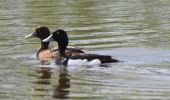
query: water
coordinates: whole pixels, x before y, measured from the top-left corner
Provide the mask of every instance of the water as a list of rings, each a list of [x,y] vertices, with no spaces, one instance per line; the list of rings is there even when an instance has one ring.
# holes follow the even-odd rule
[[[164,100],[170,99],[170,52],[170,33],[169,35],[170,27],[170,1],[166,0],[84,0],[86,1],[80,0],[1,0],[0,3],[0,78],[0,96],[1,100],[56,100],[60,99],[79,100],[133,100],[165,99]],[[68,33],[70,38],[69,45],[85,49],[86,51],[91,53],[108,54],[124,62],[105,64],[98,66],[70,66],[66,68],[55,66],[42,66],[39,61],[36,60],[35,55],[36,51],[39,47],[39,39],[24,39],[24,36],[33,32],[35,28],[40,25],[44,25],[49,27],[51,31],[53,31],[59,28],[65,29]],[[53,42],[51,47],[56,45]]]

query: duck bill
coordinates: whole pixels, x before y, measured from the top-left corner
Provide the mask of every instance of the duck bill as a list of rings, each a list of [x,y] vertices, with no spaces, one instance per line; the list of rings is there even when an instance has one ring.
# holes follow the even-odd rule
[[[50,36],[44,39],[43,38],[43,42],[47,42],[54,41],[52,33]]]
[[[24,37],[26,38],[31,38],[35,37],[36,32],[35,34],[35,32],[30,34],[26,36]]]

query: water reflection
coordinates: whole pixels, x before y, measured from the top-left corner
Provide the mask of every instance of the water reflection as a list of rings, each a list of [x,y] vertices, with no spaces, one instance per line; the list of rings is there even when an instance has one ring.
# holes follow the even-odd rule
[[[50,79],[51,79],[51,75],[52,73],[50,68],[48,68],[42,67],[41,70],[37,71],[37,73],[41,73],[42,74],[39,78],[38,76],[38,79],[36,83],[37,84],[47,85],[51,84]]]
[[[58,79],[52,79],[53,77],[52,78],[53,73],[55,75],[52,71],[53,69],[51,68],[41,67],[41,69],[35,73],[39,74],[43,74],[41,76],[37,77],[37,78],[36,82],[32,82],[36,84],[36,87],[33,89],[38,92],[34,92],[36,93],[39,92],[41,93],[36,96],[46,96],[52,92],[52,94],[53,92],[52,97],[56,99],[58,98],[62,99],[69,98],[68,96],[70,92],[69,90],[70,86],[70,75],[68,73],[67,68],[66,66],[62,66],[61,68],[60,66],[58,73],[59,71]],[[53,85],[53,83],[51,81],[53,80],[58,80],[57,84],[58,83],[59,84]],[[52,89],[48,87],[52,87],[54,89]]]
[[[60,98],[64,99],[69,98],[68,95],[70,92],[69,90],[70,86],[70,81],[68,73],[66,66],[62,66],[60,69],[60,71],[58,83],[59,83],[55,88],[53,96],[55,98]]]

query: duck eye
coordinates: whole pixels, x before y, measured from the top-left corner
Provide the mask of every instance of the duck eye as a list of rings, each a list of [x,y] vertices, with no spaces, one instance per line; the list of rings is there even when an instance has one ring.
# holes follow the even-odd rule
[[[57,32],[56,34],[59,35],[61,33]]]

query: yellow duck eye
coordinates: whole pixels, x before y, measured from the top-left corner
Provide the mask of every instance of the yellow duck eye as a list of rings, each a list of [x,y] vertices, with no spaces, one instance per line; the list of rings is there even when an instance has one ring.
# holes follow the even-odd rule
[[[57,36],[58,35],[61,33],[57,32]]]

